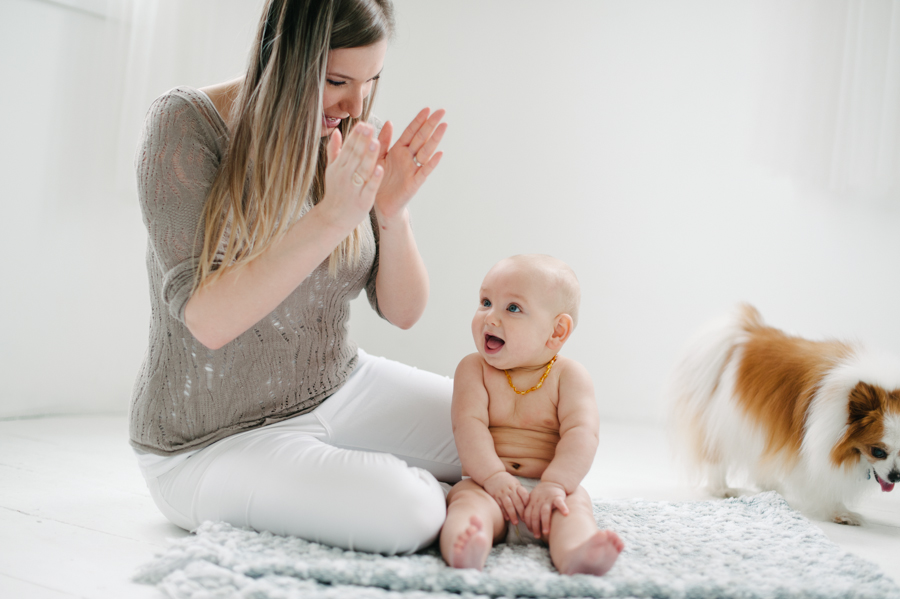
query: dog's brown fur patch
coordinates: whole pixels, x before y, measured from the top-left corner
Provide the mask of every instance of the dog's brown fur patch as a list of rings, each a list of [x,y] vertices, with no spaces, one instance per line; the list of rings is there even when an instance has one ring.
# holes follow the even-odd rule
[[[802,442],[807,409],[825,373],[841,359],[850,355],[852,351],[848,345],[835,341],[812,341],[788,335],[777,329],[762,325],[759,320],[746,319],[749,340],[745,343],[736,383],[737,400],[748,416],[759,424],[765,435],[765,454],[771,457],[780,454],[793,461],[797,459]]]

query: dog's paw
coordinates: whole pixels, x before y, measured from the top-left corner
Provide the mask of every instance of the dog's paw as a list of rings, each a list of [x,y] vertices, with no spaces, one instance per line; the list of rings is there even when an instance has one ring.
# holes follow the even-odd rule
[[[835,523],[852,526],[860,526],[865,522],[864,518],[859,514],[845,509],[834,512],[832,519]]]
[[[708,487],[707,491],[711,496],[722,498],[736,498],[746,494],[741,489],[724,486],[715,486],[713,487]]]

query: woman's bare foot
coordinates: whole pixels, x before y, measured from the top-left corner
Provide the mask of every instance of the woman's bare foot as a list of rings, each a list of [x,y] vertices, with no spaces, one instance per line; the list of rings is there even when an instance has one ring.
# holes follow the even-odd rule
[[[452,549],[452,559],[450,565],[455,568],[474,568],[479,570],[483,568],[492,543],[483,529],[483,524],[477,516],[471,516],[470,521],[470,526],[463,531],[457,538]]]
[[[573,550],[569,556],[564,570],[559,570],[564,574],[592,574],[600,577],[611,569],[624,547],[624,543],[616,533],[610,530],[600,530],[581,545]]]

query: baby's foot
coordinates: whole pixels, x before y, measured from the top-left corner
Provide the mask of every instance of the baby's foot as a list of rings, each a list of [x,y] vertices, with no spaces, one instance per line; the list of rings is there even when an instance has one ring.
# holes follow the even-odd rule
[[[624,543],[616,533],[610,530],[599,530],[584,543],[573,550],[569,557],[564,574],[590,574],[601,576],[610,570],[624,547]]]
[[[452,550],[451,566],[455,568],[474,568],[478,570],[482,570],[491,546],[491,542],[484,530],[481,520],[473,515],[470,519],[470,526],[461,533],[454,544]]]

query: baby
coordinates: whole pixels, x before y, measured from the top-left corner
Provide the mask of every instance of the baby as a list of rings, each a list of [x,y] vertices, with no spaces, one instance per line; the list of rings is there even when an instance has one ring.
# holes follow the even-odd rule
[[[453,487],[448,496],[448,514],[440,536],[441,553],[450,567],[482,569],[493,543],[549,542],[550,556],[559,573],[604,575],[613,565],[624,545],[615,532],[597,529],[590,497],[580,483],[590,468],[598,445],[599,418],[590,375],[580,363],[557,355],[575,327],[581,292],[574,273],[565,263],[545,255],[519,255],[501,261],[488,272],[481,287],[479,305],[471,326],[478,352],[466,356],[456,369],[452,405],[453,429],[463,468],[464,480]]]

